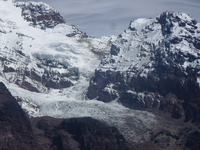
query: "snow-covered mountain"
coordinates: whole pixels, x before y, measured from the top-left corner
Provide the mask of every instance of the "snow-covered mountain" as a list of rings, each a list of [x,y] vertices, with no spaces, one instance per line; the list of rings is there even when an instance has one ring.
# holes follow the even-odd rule
[[[119,103],[129,108],[142,110],[150,108],[158,108],[170,113],[175,118],[181,118],[186,112],[186,120],[199,121],[198,117],[190,109],[188,105],[191,101],[198,104],[197,99],[200,98],[200,90],[199,86],[200,82],[200,72],[199,68],[200,56],[200,24],[185,13],[173,12],[165,12],[154,19],[139,19],[131,22],[128,29],[118,36],[117,40],[112,45],[110,54],[102,59],[100,65],[96,70],[93,79],[91,80],[89,90],[87,95],[91,99],[95,98],[101,101],[109,102],[117,99]]]
[[[111,43],[116,40],[116,36],[96,38],[89,37],[84,33],[75,28],[75,26],[65,23],[61,16],[53,9],[49,6],[43,3],[27,2],[29,3],[14,3],[10,0],[0,0],[0,76],[1,80],[16,98],[24,110],[26,110],[30,116],[51,116],[59,118],[68,118],[89,116],[105,122],[108,124],[116,126],[122,133],[132,141],[137,141],[149,138],[147,130],[156,124],[155,116],[152,113],[130,110],[116,103],[107,104],[95,100],[87,101],[86,95],[90,80],[99,64],[103,57],[110,52]],[[127,120],[135,119],[139,120],[135,128],[128,124]],[[130,138],[142,132],[145,133],[136,138]],[[147,128],[143,130],[147,123]]]
[[[95,67],[97,67],[100,61],[100,56],[94,53],[96,53],[103,55],[109,52],[111,37],[103,37],[99,39],[87,37],[84,33],[80,31],[73,26],[65,23],[60,14],[46,4],[42,3],[29,2],[25,3],[24,2],[14,3],[10,1],[1,1],[1,6],[6,6],[1,8],[1,27],[1,68],[1,76],[9,82],[17,85],[27,90],[42,93],[49,93],[53,89],[59,89],[59,93],[63,93],[64,89],[74,86],[79,82],[88,80],[92,74]]]
[[[140,110],[158,111],[158,109],[168,113],[174,118],[179,118],[185,115],[185,121],[199,122],[198,108],[193,105],[199,105],[200,91],[199,87],[200,81],[199,65],[200,57],[200,24],[186,14],[177,12],[165,12],[153,19],[139,19],[131,22],[128,29],[117,37],[113,36],[106,36],[99,38],[93,38],[66,22],[58,12],[47,4],[32,2],[12,2],[12,0],[0,0],[0,79],[6,86],[22,107],[31,117],[46,116],[52,116],[58,118],[63,118],[82,117],[89,116],[105,122],[109,125],[114,126],[124,135],[127,141],[132,142],[141,142],[150,140],[152,135],[160,129],[163,124],[163,120],[150,112]]]

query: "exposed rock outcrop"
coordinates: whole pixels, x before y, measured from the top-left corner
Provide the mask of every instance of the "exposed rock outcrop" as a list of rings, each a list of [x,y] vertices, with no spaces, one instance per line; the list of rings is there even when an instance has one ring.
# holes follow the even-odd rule
[[[44,3],[40,2],[40,3],[33,2],[29,2],[25,3],[23,2],[20,2],[16,3],[16,6],[21,8],[22,10],[22,15],[26,21],[27,20],[32,26],[36,27],[40,27],[41,29],[52,28],[61,23],[65,23],[65,22],[62,16],[54,9],[48,5]]]

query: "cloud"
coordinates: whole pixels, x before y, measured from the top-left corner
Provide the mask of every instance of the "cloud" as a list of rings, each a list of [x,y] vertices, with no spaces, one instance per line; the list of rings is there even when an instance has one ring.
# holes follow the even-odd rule
[[[65,1],[61,0],[42,0],[46,3],[58,10],[68,23],[75,25],[78,28],[86,33],[91,36],[95,36],[110,35],[115,34],[115,35],[119,34],[128,27],[130,20],[134,20],[138,18],[147,18],[151,17],[153,18],[157,16],[163,12],[168,10],[173,11],[177,11],[184,12],[191,15],[195,19],[197,19],[200,23],[200,4],[199,0],[151,0],[152,1],[146,0],[123,0],[125,1],[117,0],[83,0],[85,1],[77,0],[69,0]],[[37,1],[42,1],[40,0],[34,0]],[[25,1],[27,0],[22,0]]]

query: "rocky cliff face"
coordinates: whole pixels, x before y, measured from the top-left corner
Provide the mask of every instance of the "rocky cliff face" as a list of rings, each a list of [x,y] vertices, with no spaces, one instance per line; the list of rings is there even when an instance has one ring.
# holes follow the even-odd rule
[[[23,17],[31,26],[44,30],[48,28],[53,28],[57,26],[59,24],[67,24],[64,19],[60,14],[60,13],[50,6],[42,2],[16,2],[15,5],[16,7],[20,7],[21,9],[21,14]],[[84,33],[78,30],[75,26],[71,25],[68,26],[70,26],[72,30],[71,32],[66,35],[70,37],[77,35],[84,37],[87,37],[86,33]]]
[[[199,79],[199,73],[200,49],[199,44],[200,30],[200,26],[197,22],[189,16],[183,13],[171,12],[164,12],[161,15],[154,19],[140,19],[131,22],[129,28],[123,34],[119,35],[115,43],[112,44],[110,55],[109,55],[102,59],[100,67],[96,69],[94,77],[91,80],[87,95],[91,99],[96,98],[101,101],[106,102],[110,102],[117,99],[117,101],[128,108],[142,110],[152,109],[156,108],[169,113],[174,118],[179,118],[185,115],[185,121],[190,121],[199,123],[200,119],[198,114],[199,110],[199,100],[200,96]]]
[[[35,27],[42,28],[40,29],[52,28],[61,23],[65,23],[65,22],[62,16],[54,9],[48,5],[44,3],[40,2],[41,3],[32,2],[28,2],[26,3],[22,2],[18,2],[17,1],[16,6],[21,8],[22,10],[22,16],[23,16],[25,20],[27,20],[30,24],[31,25]]]

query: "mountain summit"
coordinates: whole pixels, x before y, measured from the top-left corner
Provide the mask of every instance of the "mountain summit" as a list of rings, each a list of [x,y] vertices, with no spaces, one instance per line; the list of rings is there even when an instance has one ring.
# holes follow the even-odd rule
[[[35,27],[38,27],[42,29],[48,28],[52,28],[59,24],[64,23],[66,23],[65,22],[62,16],[54,9],[48,5],[44,3],[40,2],[39,3],[31,2],[17,2],[15,6],[20,7],[22,10],[22,14],[25,20],[26,20],[31,23],[29,24]]]
[[[198,100],[200,97],[199,79],[200,45],[200,24],[185,13],[173,12],[165,12],[154,19],[139,19],[130,23],[129,28],[119,35],[116,41],[112,44],[110,54],[102,59],[100,65],[95,71],[95,75],[91,81],[87,96],[91,99],[95,98],[101,101],[109,102],[117,99],[120,104],[133,109],[145,110],[147,108],[158,108],[168,112],[175,118],[181,118],[185,113],[187,122],[191,119],[195,122],[199,122],[199,116],[194,112],[192,112],[189,106],[190,102],[198,104]]]

